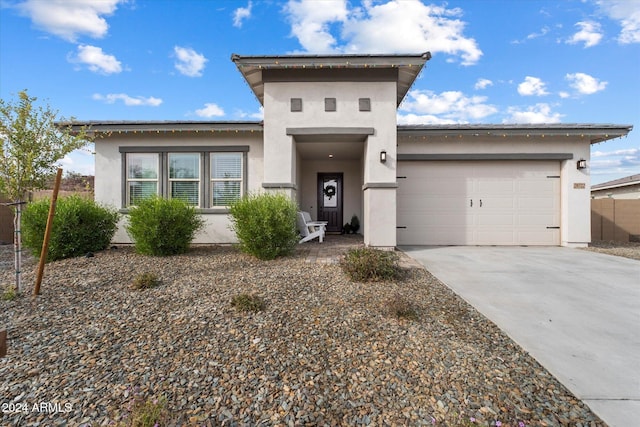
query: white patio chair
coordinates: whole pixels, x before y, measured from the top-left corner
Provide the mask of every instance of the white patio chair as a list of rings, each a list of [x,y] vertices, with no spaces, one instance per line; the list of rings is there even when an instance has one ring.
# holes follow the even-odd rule
[[[319,221],[312,221],[309,213],[302,211],[298,212],[297,225],[302,238],[298,243],[303,243],[314,239],[318,237],[321,244],[323,242],[326,229],[327,222]]]

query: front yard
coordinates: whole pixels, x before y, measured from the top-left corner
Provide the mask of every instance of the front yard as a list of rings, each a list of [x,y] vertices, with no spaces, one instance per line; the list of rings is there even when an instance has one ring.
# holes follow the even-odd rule
[[[128,419],[130,404],[138,397],[165,404],[168,425],[494,425],[511,426],[604,425],[596,415],[496,327],[423,269],[409,269],[404,280],[375,283],[352,283],[337,265],[305,263],[303,249],[293,256],[273,261],[260,261],[227,247],[196,247],[185,255],[163,258],[136,255],[129,247],[47,264],[41,297],[32,299],[33,263],[25,269],[26,295],[12,301],[0,301],[0,328],[8,328],[9,352],[0,362],[1,425],[103,425]],[[257,294],[265,300],[266,310],[257,313],[240,311],[230,305],[233,297],[241,293]],[[418,320],[399,319],[390,312],[391,304],[399,298],[417,308]],[[130,283],[144,271],[156,273],[162,285],[148,290],[131,290]],[[0,270],[0,284],[13,283],[12,264],[5,262]]]

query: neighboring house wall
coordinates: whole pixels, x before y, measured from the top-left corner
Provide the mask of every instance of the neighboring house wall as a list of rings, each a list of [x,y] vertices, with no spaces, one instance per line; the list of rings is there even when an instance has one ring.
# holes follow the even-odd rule
[[[628,185],[614,188],[602,189],[592,189],[591,194],[592,198],[597,199],[607,198],[620,199],[640,199],[640,183],[633,185]]]
[[[216,131],[198,132],[190,131],[161,133],[129,133],[113,134],[108,138],[95,141],[95,167],[96,171],[95,188],[95,201],[125,210],[113,240],[114,243],[132,243],[124,227],[127,221],[126,208],[123,204],[122,195],[125,190],[123,156],[119,149],[130,147],[176,147],[172,151],[180,153],[179,147],[196,146],[208,147],[217,146],[248,146],[246,166],[246,192],[260,192],[263,175],[262,133]],[[229,229],[230,223],[226,209],[212,209],[202,213],[206,224],[204,230],[197,235],[193,243],[237,243],[236,235]]]
[[[595,199],[591,200],[591,226],[592,240],[609,240],[626,242],[631,241],[640,242],[640,200],[620,200],[606,198],[608,199]]]

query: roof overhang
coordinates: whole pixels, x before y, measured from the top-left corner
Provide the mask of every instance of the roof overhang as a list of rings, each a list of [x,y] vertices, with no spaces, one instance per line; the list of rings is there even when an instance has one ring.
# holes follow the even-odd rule
[[[521,136],[530,137],[572,137],[589,138],[590,145],[625,136],[633,129],[633,125],[599,124],[499,124],[493,125],[481,124],[463,125],[398,125],[398,136],[433,137],[457,137],[462,136],[505,137]]]
[[[76,121],[72,122],[63,122],[56,124],[60,127],[68,127],[73,133],[84,129],[89,133],[103,134],[122,133],[142,133],[149,132],[153,133],[180,132],[221,132],[225,131],[242,132],[263,132],[263,127],[262,122],[248,121],[207,122],[203,121]]]
[[[393,72],[393,78],[397,83],[397,106],[401,102],[426,63],[432,57],[429,52],[415,55],[297,55],[275,56],[241,56],[234,53],[231,58],[261,104],[264,105],[264,86],[265,80],[273,81],[276,75],[290,75],[296,79],[290,81],[304,81],[303,75],[316,79],[331,79],[335,81],[352,80],[356,75],[359,80],[369,80],[384,76],[384,80],[388,79],[389,74],[381,71],[386,70]],[[343,70],[357,70],[357,72],[347,72]]]

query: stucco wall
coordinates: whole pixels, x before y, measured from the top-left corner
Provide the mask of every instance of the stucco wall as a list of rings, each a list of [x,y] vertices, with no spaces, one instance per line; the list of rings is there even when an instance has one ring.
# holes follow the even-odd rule
[[[360,185],[368,183],[396,183],[396,98],[397,90],[395,82],[266,82],[264,86],[264,165],[264,181],[268,184],[295,184],[298,180],[295,164],[297,158],[294,137],[286,134],[287,128],[340,128],[369,127],[374,129],[373,135],[369,135],[364,143],[362,175]],[[385,189],[386,203],[372,205],[378,211],[374,217],[364,204],[360,218],[362,224],[369,224],[362,230],[392,230],[393,239],[389,236],[384,236],[379,244],[378,239],[381,233],[364,236],[367,243],[373,246],[395,245],[395,189]],[[370,98],[372,111],[359,111],[359,98]],[[291,98],[302,98],[302,112],[291,112]],[[336,98],[336,111],[325,111],[325,98]],[[303,206],[315,206],[315,202],[310,205],[306,192],[310,190],[306,188],[298,196]],[[344,216],[352,217],[351,210],[359,209],[356,205],[344,207]],[[382,150],[387,152],[387,163],[381,163],[379,157]],[[301,180],[304,186],[309,180],[303,176]],[[330,171],[341,172],[333,166]]]
[[[588,139],[574,136],[564,137],[537,136],[533,137],[520,136],[516,137],[488,136],[452,136],[446,137],[412,137],[400,136],[398,142],[398,154],[469,154],[512,153],[573,153],[573,159],[560,161],[561,189],[561,245],[566,246],[586,246],[590,240],[590,167],[578,171],[576,164],[578,159],[586,159],[589,166],[590,158],[590,145]]]
[[[318,160],[302,160],[302,167],[301,182],[299,185],[299,205],[301,209],[309,212],[315,221],[317,217],[317,173],[330,172],[343,172],[343,215],[342,224],[349,222],[354,214],[362,221],[362,178],[359,161],[340,161]]]
[[[132,132],[119,134],[115,133],[110,137],[106,137],[96,140],[95,147],[95,167],[96,171],[95,188],[95,201],[122,209],[122,192],[124,188],[122,180],[122,157],[118,147],[204,146],[202,147],[248,145],[250,149],[247,153],[247,191],[251,192],[262,191],[263,165],[262,133],[257,132],[215,132],[205,132],[139,133]],[[229,229],[229,222],[228,215],[224,213],[203,213],[206,225],[203,231],[196,236],[195,243],[231,243],[236,242],[235,234]],[[124,228],[127,218],[125,214],[120,222],[113,240],[114,243],[132,243]]]

